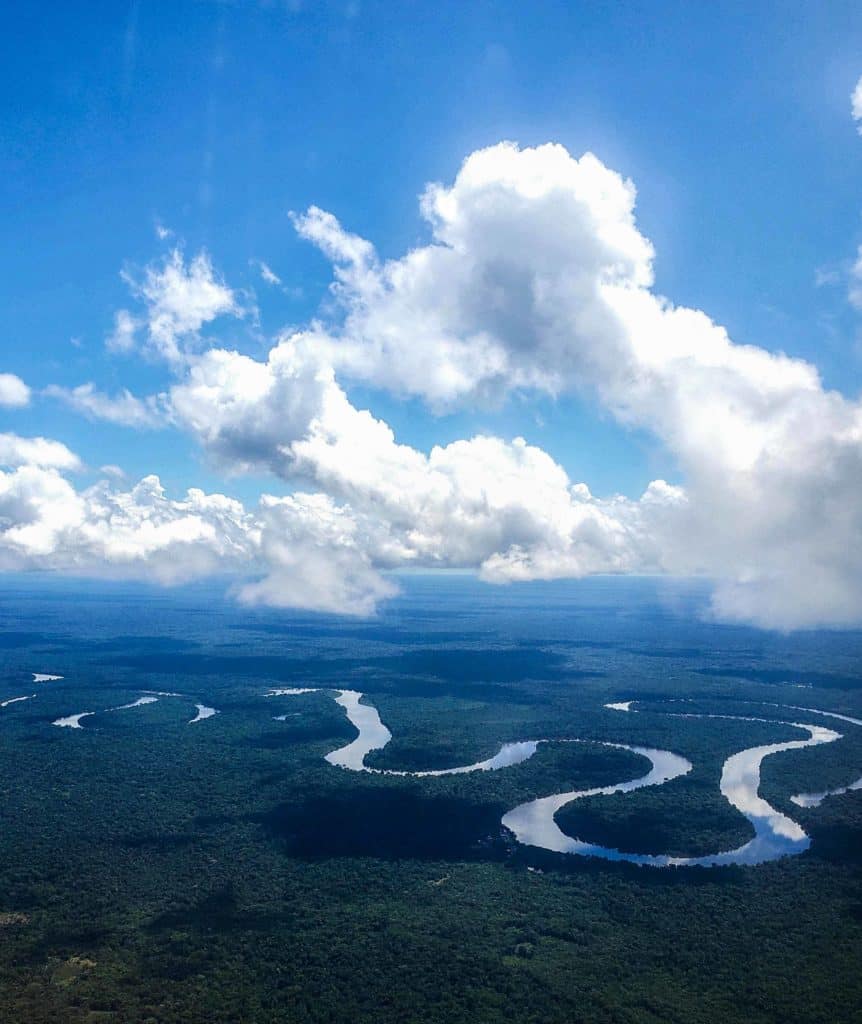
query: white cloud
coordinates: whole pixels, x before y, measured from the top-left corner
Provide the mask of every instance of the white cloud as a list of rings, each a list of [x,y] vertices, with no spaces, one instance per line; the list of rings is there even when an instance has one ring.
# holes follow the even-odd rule
[[[138,428],[156,428],[164,425],[165,418],[160,405],[159,397],[150,396],[144,399],[138,398],[125,389],[115,396],[111,396],[97,390],[93,383],[86,383],[71,389],[53,385],[45,388],[45,394],[58,399],[92,419],[102,420],[116,424]]]
[[[266,364],[222,349],[210,351],[193,362],[187,382],[172,388],[171,401],[176,422],[189,428],[223,467],[237,471],[266,469],[288,480],[303,479],[321,488],[327,498],[341,500],[337,521],[343,523],[349,509],[353,541],[374,566],[388,568],[404,565],[480,568],[485,577],[499,581],[526,577],[578,576],[591,572],[654,569],[660,565],[644,522],[659,504],[656,490],[644,504],[619,498],[604,503],[593,498],[584,484],[573,487],[564,471],[547,454],[519,439],[509,443],[488,436],[434,448],[429,456],[397,442],[387,424],[353,407],[320,354],[319,336],[299,333],[273,348]],[[275,586],[282,577],[277,574],[256,592],[276,601]]]
[[[31,392],[29,387],[16,375],[9,373],[0,373],[0,406],[13,408],[25,406],[29,404]]]
[[[53,468],[26,463],[9,472],[0,471],[0,568],[22,569],[35,567],[43,559],[50,558],[56,550],[59,536],[66,530],[77,525],[83,516],[83,503],[70,483]]]
[[[367,615],[374,612],[377,602],[397,594],[397,587],[374,567],[360,524],[347,508],[340,507],[326,495],[298,493],[286,498],[263,497],[261,504],[261,554],[268,567],[267,575],[261,580],[242,586],[237,593],[244,603],[292,607],[346,614]]]
[[[281,343],[272,349],[266,363],[229,351],[213,349],[192,360],[185,380],[170,390],[170,403],[175,418],[195,435],[225,469],[237,473],[264,466],[281,475],[288,475],[294,459],[288,445],[306,433],[312,420],[319,413],[325,392],[336,387],[332,368],[309,357],[307,347]]]
[[[313,421],[306,437],[291,444],[292,472],[310,479],[363,514],[386,524],[386,532],[377,541],[377,563],[479,568],[487,578],[499,581],[525,576],[524,565],[531,564],[533,578],[643,569],[650,560],[649,545],[642,539],[637,503],[625,501],[596,502],[585,487],[573,488],[565,472],[546,453],[518,438],[509,443],[496,438],[479,436],[433,449],[427,456],[407,446],[397,444],[388,425],[352,407],[339,389],[327,393],[320,415]]]
[[[206,354],[172,396],[178,414],[219,459],[239,469],[262,464],[286,478],[302,475],[368,517],[377,518],[417,564],[478,564],[488,579],[633,569],[653,564],[672,572],[706,572],[725,581],[715,597],[717,613],[779,627],[858,622],[862,605],[862,406],[824,388],[811,364],[751,346],[739,346],[703,312],[676,306],[651,291],[653,250],[634,221],[635,188],[589,155],[575,161],[560,145],[524,150],[504,143],[471,155],[450,187],[430,186],[421,201],[434,239],[400,259],[381,264],[369,243],[343,230],[334,217],[314,207],[295,222],[335,263],[335,291],[346,313],[341,326],[282,339],[265,364],[224,352]],[[685,495],[653,491],[640,502],[575,503],[560,480],[548,491],[553,473],[530,446],[503,445],[491,455],[485,438],[461,442],[425,455],[396,444],[387,426],[350,406],[331,368],[397,392],[420,395],[435,407],[500,397],[514,389],[557,392],[588,388],[624,423],[653,431],[676,457],[686,480]],[[475,477],[486,482],[475,494],[470,490]]]
[[[167,499],[157,477],[147,477],[128,492],[114,491],[104,482],[78,493],[56,470],[28,465],[9,473],[0,473],[0,564],[5,568],[42,568],[88,575],[130,576],[172,583],[224,570],[250,569],[258,537],[252,521],[239,503],[220,495],[206,495],[192,488],[181,501]]]
[[[335,263],[346,276],[358,268],[368,268],[376,262],[376,256],[371,243],[354,234],[345,231],[333,215],[312,205],[304,214],[291,213],[291,218],[299,235],[313,242]]]
[[[853,119],[857,122],[859,134],[862,134],[862,77],[860,77],[851,96],[851,110]]]
[[[354,614],[369,614],[379,599],[393,595],[398,589],[372,566],[359,524],[351,512],[322,495],[295,495],[289,498],[263,497],[258,511],[250,512],[232,498],[191,489],[179,501],[167,497],[157,476],[148,476],[125,492],[105,481],[79,492],[55,467],[30,463],[0,474],[0,570],[40,569],[89,576],[147,579],[170,585],[207,575],[227,573],[256,580],[238,587],[239,600]]]
[[[76,470],[81,468],[80,458],[65,445],[57,441],[40,437],[26,438],[10,433],[1,433],[0,438],[0,466],[15,467],[30,465],[37,467],[65,470]]]
[[[180,364],[186,356],[185,345],[195,340],[201,328],[221,315],[242,316],[244,312],[235,294],[215,272],[208,254],[202,250],[187,265],[180,250],[175,248],[163,262],[144,267],[143,277],[139,279],[125,271],[123,277],[146,306],[146,323],[149,346],[155,354],[173,364]]]
[[[245,571],[253,566],[257,536],[252,518],[236,500],[217,494],[208,495],[197,489],[190,489],[182,500],[168,499],[157,476],[148,476],[128,492],[118,492],[105,485],[97,485],[83,493],[86,509],[83,519],[69,539],[69,547],[83,551],[93,563],[128,574],[128,570],[166,582],[174,582],[216,572],[240,568]]]
[[[495,582],[629,568],[643,564],[639,548],[642,510],[621,498],[609,503],[595,502],[584,486],[571,488],[562,470],[543,453],[518,440],[511,445],[486,437],[436,450],[429,458],[392,442],[384,425],[369,418],[366,426],[383,446],[355,473],[332,482],[355,499],[339,501],[324,493],[298,493],[281,498],[264,495],[257,510],[249,511],[232,498],[191,489],[182,500],[169,499],[154,475],[124,492],[106,480],[78,492],[52,463],[69,462],[44,448],[58,443],[40,439],[41,446],[18,445],[14,463],[30,453],[39,459],[0,473],[0,568],[43,569],[87,575],[134,577],[173,583],[217,572],[253,578],[237,587],[241,601],[364,615],[398,590],[383,570],[404,565],[475,566],[484,562],[483,575]],[[375,458],[386,459],[397,478],[388,490],[370,487],[365,476]],[[400,492],[395,485],[413,486],[422,493]]]
[[[432,243],[381,265],[369,243],[343,231],[334,217],[314,208],[296,222],[301,234],[317,243],[335,263],[335,291],[348,314],[329,355],[338,370],[396,391],[420,395],[439,408],[464,400],[496,399],[515,388],[539,388],[555,395],[577,381],[604,377],[614,366],[617,327],[601,288],[619,282],[636,288],[652,282],[652,247],[636,230],[633,217],[634,187],[589,154],[575,161],[561,145],[521,151],[509,143],[474,153],[464,164],[452,188],[430,185],[422,197],[422,209],[433,230]]]
[[[252,513],[225,496],[191,491],[181,501],[168,500],[155,477],[124,493],[104,484],[79,493],[56,471],[73,465],[24,457],[20,438],[7,443],[17,469],[3,477],[8,499],[1,511],[7,555],[63,569],[151,575],[169,580],[221,569],[256,573],[238,592],[244,600],[365,614],[393,590],[383,571],[400,566],[470,567],[493,583],[605,572],[663,571],[715,577],[714,611],[720,618],[782,628],[862,622],[862,403],[825,389],[813,365],[759,348],[737,345],[704,312],[677,306],[653,291],[653,248],[636,228],[634,186],[589,154],[575,161],[561,145],[524,149],[503,143],[470,155],[450,187],[430,185],[421,201],[432,239],[399,259],[380,261],[370,243],[344,230],[332,215],[313,207],[294,224],[332,259],[341,321],[282,336],[263,361],[221,348],[195,352],[199,329],[219,314],[241,315],[235,296],[202,253],[187,266],[177,251],[134,286],[145,303],[148,343],[171,363],[178,379],[163,401],[172,422],[190,432],[219,466],[230,473],[265,470],[304,490],[285,498],[264,497]],[[588,391],[624,424],[652,431],[680,466],[684,489],[655,480],[640,498],[597,499],[542,450],[523,441],[478,436],[422,452],[399,443],[386,423],[351,404],[338,376],[421,397],[434,408],[503,400],[510,393]],[[79,407],[135,417],[141,401],[126,393],[118,402],[84,386]]]
[[[264,261],[260,260],[257,264],[262,279],[267,283],[273,285],[281,285],[282,283],[281,279]]]
[[[135,340],[136,332],[141,324],[128,310],[122,309],[115,313],[113,330],[105,339],[105,346],[110,352],[125,353],[131,351],[135,346]]]

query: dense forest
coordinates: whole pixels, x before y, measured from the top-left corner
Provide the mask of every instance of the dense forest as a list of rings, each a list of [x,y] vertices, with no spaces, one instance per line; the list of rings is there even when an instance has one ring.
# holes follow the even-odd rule
[[[628,1023],[858,1022],[862,996],[862,791],[803,810],[788,801],[793,793],[845,784],[862,771],[862,729],[842,728],[842,741],[766,758],[760,792],[813,837],[807,853],[755,867],[652,869],[519,847],[500,824],[503,813],[524,800],[565,790],[605,785],[644,772],[641,756],[589,740],[670,748],[693,762],[692,773],[659,787],[578,801],[557,815],[565,832],[622,849],[690,855],[734,847],[750,837],[751,825],[722,797],[717,784],[725,758],[744,747],[794,738],[777,703],[862,714],[862,635],[817,634],[783,637],[702,623],[693,598],[670,600],[649,581],[604,582],[487,593],[467,579],[442,596],[421,578],[379,619],[366,622],[242,610],[208,592],[192,590],[162,598],[108,585],[80,591],[18,583],[1,594],[2,700],[36,692],[37,697],[0,708],[0,1019],[18,1022],[283,1022],[624,1022]],[[543,744],[532,759],[499,771],[427,779],[354,773],[327,765],[323,755],[356,734],[326,689],[346,685],[369,694],[394,739],[367,760],[376,767],[426,769],[480,761],[509,740],[580,737],[584,744]],[[674,718],[655,710],[681,697],[707,713],[758,714],[776,722]],[[159,701],[124,711],[101,711],[135,701],[145,691],[160,691]],[[60,716],[95,711],[76,730],[51,725]],[[266,697],[271,687],[323,687],[301,696]],[[611,713],[604,702],[639,700],[639,714]],[[213,718],[189,726],[197,701],[219,710]],[[33,673],[61,674],[63,679],[34,684]]]

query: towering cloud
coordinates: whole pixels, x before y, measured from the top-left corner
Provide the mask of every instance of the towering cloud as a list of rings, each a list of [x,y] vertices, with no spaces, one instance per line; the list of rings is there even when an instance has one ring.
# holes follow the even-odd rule
[[[577,160],[557,144],[525,149],[505,143],[471,154],[450,186],[430,185],[420,200],[431,240],[398,259],[382,261],[369,242],[345,230],[333,216],[313,206],[294,223],[333,262],[337,317],[279,338],[264,361],[221,348],[198,351],[187,343],[214,316],[242,312],[234,294],[202,255],[187,266],[176,252],[137,284],[152,347],[172,365],[177,378],[163,402],[174,423],[191,434],[227,473],[265,470],[304,490],[287,498],[265,498],[244,528],[242,549],[265,576],[242,591],[246,599],[365,613],[392,588],[379,572],[398,565],[474,567],[491,582],[644,570],[708,574],[716,580],[714,611],[721,617],[780,627],[859,623],[862,610],[862,404],[823,387],[814,366],[774,351],[736,344],[703,312],[678,306],[653,291],[653,249],[635,225],[635,188],[589,153]],[[585,484],[574,484],[547,454],[523,441],[474,436],[424,453],[398,443],[387,424],[352,404],[342,384],[352,380],[420,398],[434,410],[506,400],[506,396],[584,392],[598,398],[621,423],[651,431],[675,457],[684,486],[655,481],[639,499],[595,499]]]
[[[475,563],[492,579],[653,567],[717,576],[716,610],[723,616],[782,626],[858,621],[862,571],[862,414],[859,403],[824,389],[812,365],[755,347],[735,345],[703,312],[675,306],[651,290],[653,250],[634,225],[635,189],[589,154],[577,161],[558,145],[525,150],[504,143],[469,156],[451,187],[429,186],[421,200],[433,241],[398,260],[380,262],[370,244],[345,231],[332,216],[313,208],[295,222],[336,263],[334,290],[346,314],[339,325],[282,340],[265,365],[225,353],[209,353],[191,375],[217,361],[230,386],[177,387],[173,404],[219,457],[265,465],[287,478],[300,473],[349,503],[411,533],[418,560]],[[674,453],[685,480],[685,492],[656,484],[636,513],[576,502],[563,484],[564,502],[555,502],[537,482],[536,458],[515,458],[513,447],[494,442],[517,469],[495,462],[484,439],[465,441],[425,456],[396,444],[386,425],[351,407],[332,370],[398,392],[420,395],[434,407],[498,399],[514,389],[551,393],[590,388],[622,422],[651,430]],[[468,481],[482,480],[479,499],[493,527],[477,531]],[[456,472],[478,452],[489,473]],[[588,545],[582,544],[585,507],[593,524]],[[246,405],[235,389],[254,377]],[[540,495],[538,516],[524,493]],[[244,371],[225,370],[234,359]]]

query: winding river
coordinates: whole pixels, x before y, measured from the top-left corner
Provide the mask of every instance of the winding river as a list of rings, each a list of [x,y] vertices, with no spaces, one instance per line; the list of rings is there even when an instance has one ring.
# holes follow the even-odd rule
[[[59,718],[53,721],[53,725],[65,728],[82,729],[81,721],[85,718],[100,714],[130,709],[158,702],[156,696],[142,696],[134,701],[123,705],[103,709],[98,712],[87,711],[74,714]]]
[[[818,807],[827,797],[841,795],[849,792],[862,790],[862,775],[848,785],[818,792],[797,794],[791,797],[791,802],[800,807],[805,808]],[[794,710],[799,710],[832,718],[858,726],[862,726],[862,720],[841,714],[807,707],[790,706]]]
[[[170,691],[144,691],[144,695],[127,704],[105,708],[98,711],[85,711],[61,717],[51,723],[62,728],[83,729],[82,720],[95,715],[131,709],[151,704],[156,703],[160,697],[183,697],[183,694]],[[208,719],[220,713],[217,709],[198,703],[195,704],[196,714],[187,724],[194,724]],[[29,699],[29,697],[19,697],[0,703],[0,707],[4,707],[8,704],[21,700]],[[306,689],[297,692],[312,692]]]
[[[511,742],[503,744],[497,754],[488,759],[468,765],[443,769],[414,771],[374,768],[365,764],[365,757],[373,751],[386,747],[393,735],[382,722],[376,708],[361,701],[363,693],[353,690],[338,690],[334,699],[345,711],[350,722],[358,731],[358,735],[352,742],[325,755],[325,759],[330,764],[350,770],[400,777],[437,777],[500,769],[523,762],[535,753],[541,740]],[[269,691],[266,696],[296,695],[313,692],[320,692],[320,688],[288,688]]]
[[[749,716],[663,712],[679,719],[699,718],[720,719],[788,726],[805,734],[803,738],[747,748],[728,757],[722,769],[720,791],[729,804],[742,813],[753,826],[754,838],[736,848],[696,857],[635,853],[595,844],[565,834],[556,823],[556,812],[571,802],[591,796],[611,796],[667,783],[692,771],[692,763],[671,751],[604,741],[588,741],[577,738],[558,740],[539,739],[505,743],[494,757],[468,765],[436,770],[406,771],[373,768],[364,763],[367,755],[386,746],[393,737],[373,706],[362,701],[363,693],[348,689],[335,691],[335,698],[359,735],[350,743],[325,755],[327,762],[344,769],[405,777],[432,777],[502,769],[528,760],[543,742],[589,742],[606,747],[627,750],[648,760],[650,767],[646,774],[608,786],[563,792],[525,802],[506,813],[501,821],[519,843],[558,853],[583,855],[653,867],[689,866],[754,865],[803,852],[812,842],[800,825],[767,802],[759,793],[762,760],[776,754],[837,741],[843,735],[822,725],[793,720],[782,721]],[[791,797],[792,802],[801,807],[815,807],[826,797],[862,788],[862,778],[840,789]],[[828,717],[862,727],[862,720],[819,709],[773,704],[776,708]],[[304,687],[273,690],[266,696],[285,696],[316,692],[322,688]],[[613,712],[635,713],[634,700],[605,704]]]
[[[641,854],[588,843],[563,833],[555,821],[555,815],[565,805],[581,798],[627,792],[651,785],[660,785],[690,771],[691,764],[677,755],[651,749],[611,744],[646,756],[652,763],[652,770],[645,776],[613,786],[565,793],[528,802],[519,806],[504,816],[503,823],[521,843],[557,852],[597,856],[605,859],[658,867],[677,866],[696,866],[707,867],[732,864],[756,865],[787,855],[801,853],[810,845],[810,839],[799,825],[773,807],[759,795],[760,767],[765,757],[781,752],[834,741],[841,738],[840,734],[821,726],[789,722],[783,723],[807,732],[808,738],[748,748],[732,755],[724,762],[719,789],[727,801],[747,818],[754,828],[755,834],[751,840],[737,848],[699,857],[677,857],[664,854]],[[739,716],[677,715],[686,718],[692,717],[725,718],[746,721],[773,722],[769,720]]]

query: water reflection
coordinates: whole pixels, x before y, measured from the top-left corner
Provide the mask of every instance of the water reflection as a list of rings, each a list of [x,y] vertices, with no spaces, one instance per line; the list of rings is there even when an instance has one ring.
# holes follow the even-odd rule
[[[5,699],[7,700],[0,701],[0,708],[5,708],[13,704],[31,699],[35,699],[38,694],[30,694],[28,695],[21,696]]]
[[[196,715],[186,724],[194,724],[212,717],[220,712],[215,709],[199,703],[195,705],[196,709]]]
[[[629,701],[610,703],[606,703],[604,706],[606,709],[625,712],[630,712],[633,701],[629,700]]]
[[[714,866],[732,864],[755,865],[787,855],[801,852],[810,845],[810,839],[800,826],[771,805],[759,795],[760,767],[765,757],[781,752],[831,742],[840,738],[840,734],[824,727],[793,722],[784,723],[808,732],[809,738],[749,748],[730,756],[724,764],[720,786],[723,796],[750,821],[755,831],[754,838],[736,849],[699,857],[677,857],[661,854],[640,854],[589,843],[563,834],[555,820],[556,813],[569,802],[589,796],[605,796],[632,791],[646,786],[662,784],[689,772],[692,766],[687,760],[669,752],[619,744],[605,744],[641,754],[652,762],[652,770],[645,775],[621,784],[560,794],[524,803],[505,815],[502,822],[521,843],[556,852],[595,856],[610,860],[653,866]],[[711,717],[734,718],[738,716],[702,716],[686,715],[678,717]],[[743,721],[764,721],[742,717]]]
[[[585,855],[655,867],[687,866],[754,865],[806,850],[811,841],[801,826],[766,801],[759,793],[761,765],[766,756],[836,741],[842,734],[823,726],[794,721],[783,722],[747,716],[668,712],[672,717],[721,719],[786,725],[808,734],[806,738],[746,748],[725,759],[719,787],[724,798],[747,818],[754,830],[753,838],[737,848],[695,858],[624,851],[568,836],[559,827],[554,817],[562,807],[580,798],[628,793],[644,787],[665,784],[692,771],[692,763],[671,751],[596,740],[602,746],[630,751],[643,757],[652,765],[645,775],[608,786],[565,792],[525,802],[507,813],[501,821],[520,843],[559,853]],[[353,690],[338,690],[335,699],[359,733],[352,742],[325,755],[328,763],[351,770],[398,776],[431,777],[495,770],[519,764],[533,756],[543,739],[505,743],[494,757],[464,766],[436,770],[410,771],[371,768],[364,763],[367,755],[386,746],[393,736],[373,706],[362,701],[363,693]],[[862,778],[842,789],[818,794],[804,794],[791,798],[798,806],[816,806],[826,795],[862,788]],[[267,696],[293,695],[317,691],[315,687],[273,689]],[[862,721],[832,712],[789,706],[793,708],[862,725]],[[605,704],[611,710],[633,714],[634,700]],[[592,742],[575,738],[555,742]]]
[[[365,765],[365,757],[372,751],[381,749],[387,745],[393,736],[381,720],[377,708],[361,702],[362,692],[350,690],[342,690],[337,693],[336,702],[345,709],[348,718],[360,734],[349,744],[326,755],[326,759],[330,764],[356,771],[363,771],[402,777],[434,777],[500,769],[523,762],[534,754],[540,741],[521,741],[507,743],[491,758],[468,765],[444,769],[412,771],[388,769],[376,769]]]
[[[368,770],[364,763],[365,756],[373,750],[381,749],[391,740],[391,733],[383,724],[376,709],[372,706],[360,702],[362,693],[352,690],[340,690],[336,697],[336,702],[344,708],[350,721],[359,730],[359,735],[349,744],[326,755],[326,759],[330,764],[357,771]]]
[[[835,788],[814,793],[804,793],[795,795],[790,797],[791,801],[796,805],[803,808],[809,808],[818,807],[827,797],[842,795],[849,792],[862,790],[862,776],[846,786]]]
[[[523,803],[504,815],[502,822],[522,844],[539,847],[553,852],[599,856],[611,860],[621,860],[645,864],[666,864],[670,858],[623,852],[615,849],[585,842],[567,835],[557,825],[555,815],[565,805],[575,800],[592,796],[606,796],[633,791],[648,786],[659,785],[692,771],[692,765],[687,759],[668,751],[616,743],[601,743],[600,745],[629,751],[647,758],[651,764],[650,772],[635,779],[608,786],[562,793]]]
[[[84,718],[96,714],[96,712],[81,712],[54,720],[52,724],[59,727],[78,729],[82,729],[81,720]]]
[[[101,714],[130,709],[158,702],[156,696],[142,696],[134,701],[123,705],[106,708],[99,712],[95,712],[87,711],[66,716],[54,720],[52,724],[56,726],[65,728],[82,729],[81,721],[86,717],[90,717],[96,714]]]

